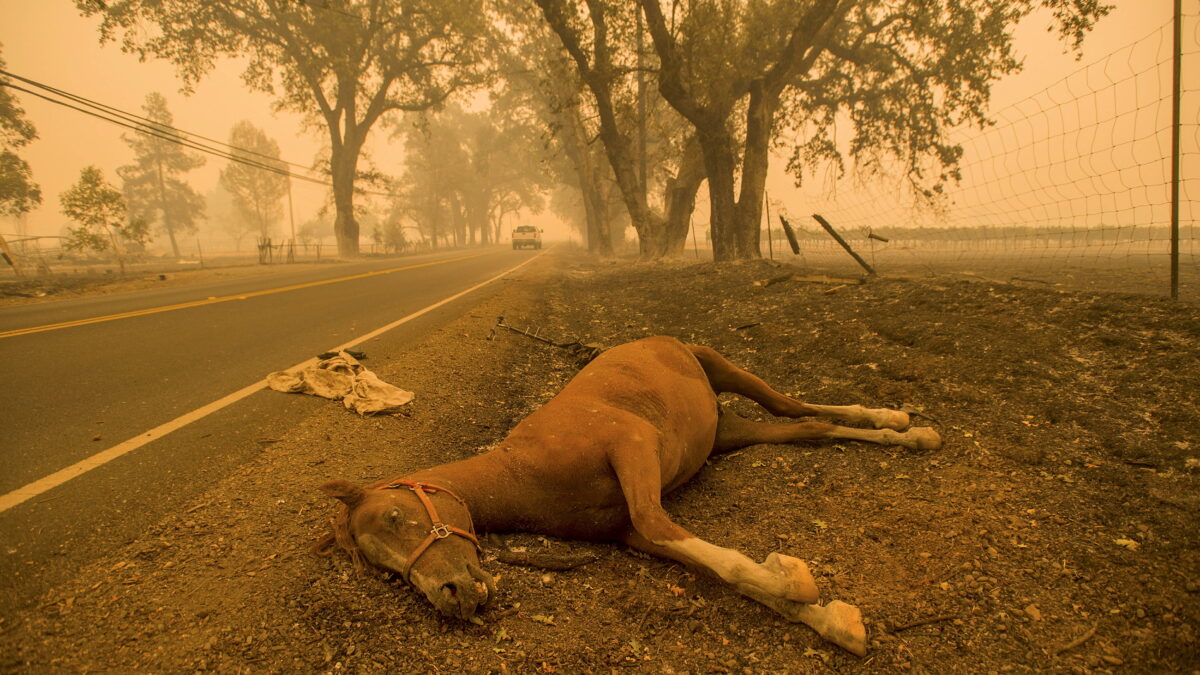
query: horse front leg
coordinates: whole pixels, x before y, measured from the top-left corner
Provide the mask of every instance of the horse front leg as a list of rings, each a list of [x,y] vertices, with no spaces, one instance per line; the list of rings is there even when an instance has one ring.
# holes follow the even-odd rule
[[[640,551],[679,562],[691,568],[714,575],[731,584],[742,594],[774,610],[789,621],[809,626],[824,639],[860,657],[865,655],[867,647],[866,632],[860,611],[855,607],[837,599],[824,605],[817,604],[816,586],[806,564],[796,558],[772,552],[760,566],[739,552],[717,546],[693,537],[691,541],[667,542],[653,542],[636,530],[630,530],[624,538],[625,543]],[[777,580],[774,591],[760,581],[764,572]],[[788,596],[781,587],[803,590],[803,599]]]
[[[805,623],[825,638],[860,656],[866,653],[865,631],[858,610],[842,603],[831,603],[823,607],[816,605],[819,595],[815,582],[806,564],[799,559],[776,553],[769,554],[763,563],[757,563],[742,553],[704,541],[672,521],[661,505],[662,480],[659,459],[659,436],[646,429],[644,434],[631,431],[628,438],[640,441],[625,443],[609,452],[609,460],[618,478],[629,511],[632,527],[623,540],[639,550],[678,561],[720,578],[742,593],[778,611],[790,620]]]

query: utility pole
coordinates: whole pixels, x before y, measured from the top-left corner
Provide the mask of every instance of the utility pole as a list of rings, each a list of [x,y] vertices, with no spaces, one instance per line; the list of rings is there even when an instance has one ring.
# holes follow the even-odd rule
[[[287,190],[291,236],[292,241],[294,242],[296,237],[292,196],[291,181],[291,176],[287,176]]]
[[[295,245],[296,237],[292,196],[291,181],[291,176],[287,175],[287,190],[291,236],[289,241],[288,256],[288,262],[295,263]]]
[[[646,148],[647,132],[646,89],[644,66],[643,47],[643,17],[640,8],[636,10],[637,87],[638,125],[638,152],[640,188],[644,196],[648,192],[647,175],[647,152]]]
[[[1179,203],[1180,157],[1181,105],[1182,27],[1182,0],[1174,0],[1174,13],[1173,36],[1174,45],[1173,60],[1172,142],[1171,201],[1171,246],[1170,250],[1171,280],[1171,299],[1178,300],[1179,270]]]

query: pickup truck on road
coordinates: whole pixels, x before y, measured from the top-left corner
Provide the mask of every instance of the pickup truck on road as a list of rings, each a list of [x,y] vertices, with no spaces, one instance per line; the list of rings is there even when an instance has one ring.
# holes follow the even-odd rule
[[[541,234],[542,230],[532,226],[525,225],[515,227],[512,233],[512,245],[514,250],[528,246],[535,249],[540,249],[542,246]]]

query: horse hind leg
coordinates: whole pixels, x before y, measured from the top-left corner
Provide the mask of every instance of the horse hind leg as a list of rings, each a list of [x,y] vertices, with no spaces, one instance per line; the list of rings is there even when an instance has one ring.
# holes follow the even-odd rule
[[[810,404],[795,400],[776,391],[758,377],[738,367],[714,350],[708,347],[688,345],[704,370],[713,389],[718,394],[723,392],[736,393],[751,399],[775,416],[795,418],[812,416],[836,418],[852,424],[867,424],[876,429],[890,429],[899,431],[909,428],[910,418],[906,412],[882,408],[869,408],[859,405],[838,406]]]
[[[808,440],[829,439],[844,439],[864,441],[884,445],[897,445],[913,450],[935,450],[941,448],[941,438],[934,429],[926,427],[912,427],[903,432],[892,429],[868,429],[839,426],[825,422],[767,423],[748,420],[726,410],[721,410],[714,447],[714,453],[722,453],[757,444],[782,444]]]

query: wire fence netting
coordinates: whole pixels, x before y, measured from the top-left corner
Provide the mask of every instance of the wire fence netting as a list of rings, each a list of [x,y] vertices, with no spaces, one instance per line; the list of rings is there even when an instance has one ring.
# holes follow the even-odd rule
[[[964,147],[961,181],[936,205],[920,200],[903,176],[817,178],[772,204],[772,212],[781,211],[798,230],[802,264],[835,271],[860,271],[854,261],[809,215],[822,214],[879,273],[960,274],[1005,280],[1017,279],[1064,288],[1159,294],[1170,293],[1174,28],[1170,22],[1098,60],[1087,63],[1050,86],[991,114],[993,126],[957,130],[953,139]],[[1179,297],[1200,299],[1195,217],[1200,210],[1200,82],[1195,73],[1200,61],[1200,14],[1183,16],[1179,204]],[[782,236],[775,221],[772,245],[778,256]]]

